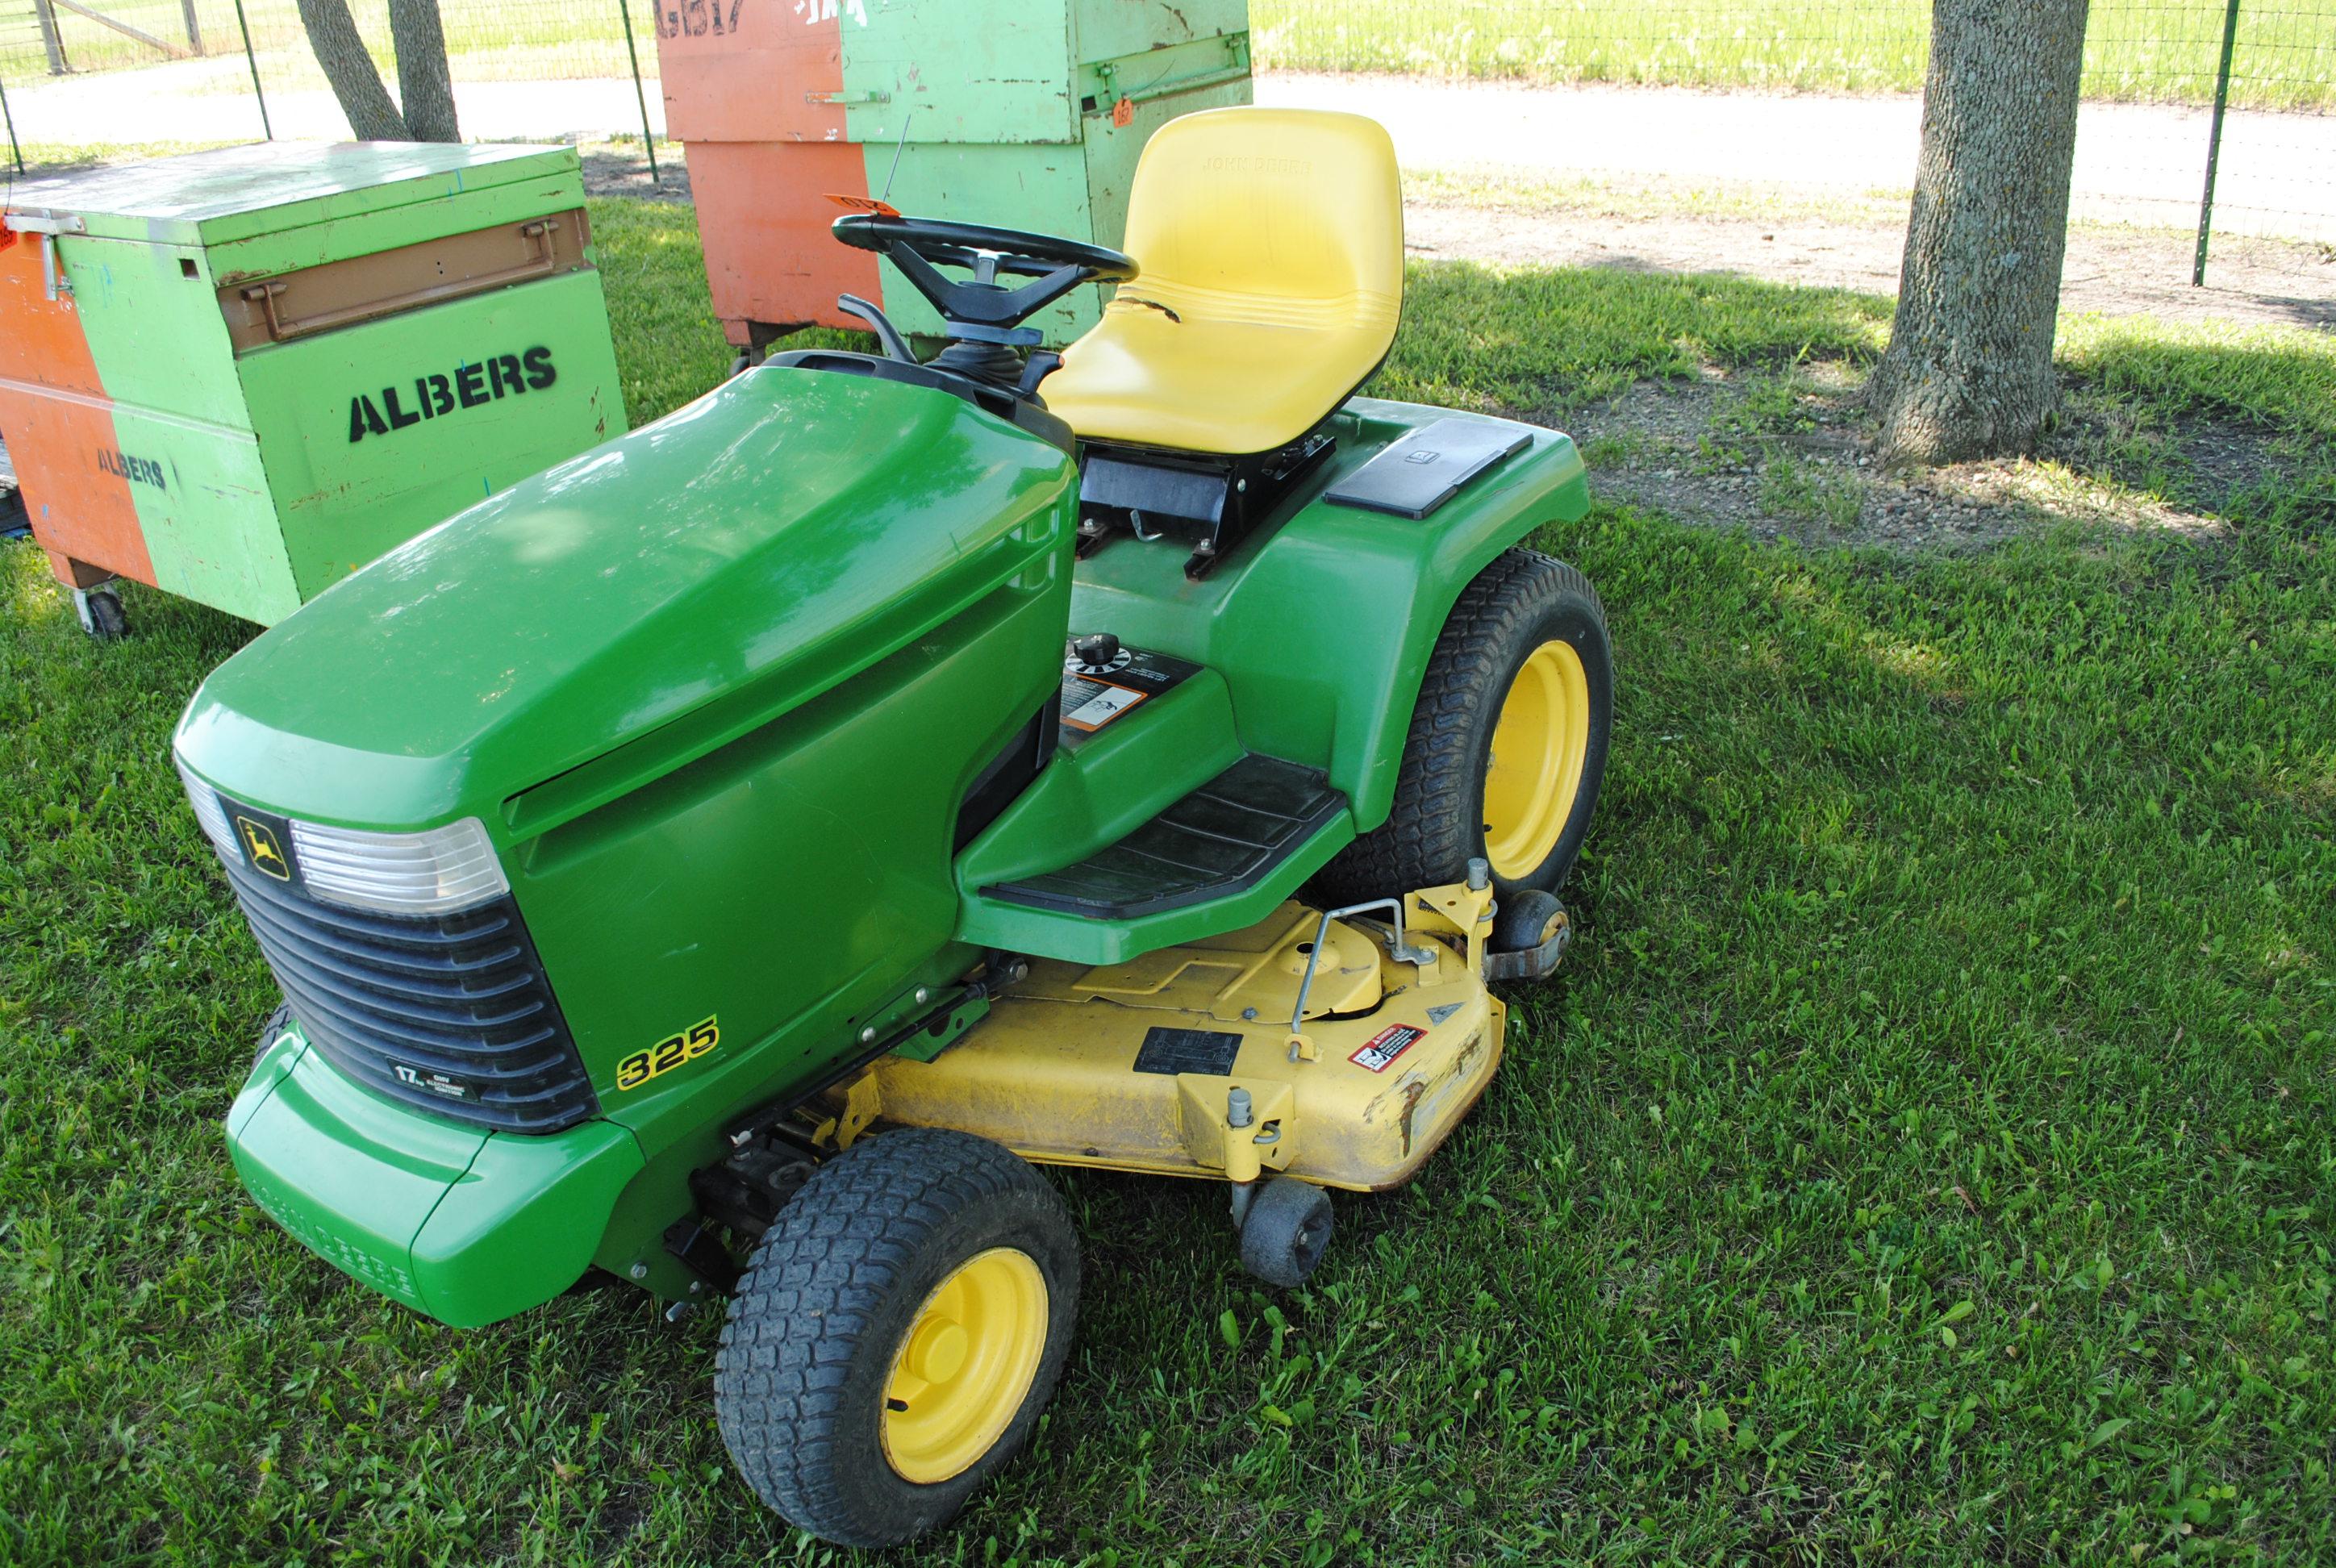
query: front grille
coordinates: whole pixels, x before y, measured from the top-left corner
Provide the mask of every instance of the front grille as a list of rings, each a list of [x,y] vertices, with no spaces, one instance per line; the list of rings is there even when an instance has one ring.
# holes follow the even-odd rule
[[[222,858],[249,924],[309,1042],[342,1072],[385,1096],[453,1120],[509,1131],[548,1134],[596,1115],[597,1096],[511,896],[455,913],[420,919],[382,916],[330,907]]]

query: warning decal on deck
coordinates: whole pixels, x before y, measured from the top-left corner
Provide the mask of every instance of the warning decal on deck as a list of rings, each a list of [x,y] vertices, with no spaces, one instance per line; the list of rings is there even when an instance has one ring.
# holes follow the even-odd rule
[[[1394,1025],[1382,1031],[1354,1052],[1348,1059],[1375,1073],[1383,1072],[1413,1044],[1425,1037],[1427,1032],[1425,1028],[1408,1025]]]
[[[1064,681],[1061,720],[1065,726],[1085,733],[1095,733],[1145,699],[1148,693],[1088,677],[1074,677]]]
[[[1147,1031],[1134,1064],[1134,1071],[1171,1076],[1188,1073],[1230,1076],[1243,1039],[1238,1033],[1153,1027]]]

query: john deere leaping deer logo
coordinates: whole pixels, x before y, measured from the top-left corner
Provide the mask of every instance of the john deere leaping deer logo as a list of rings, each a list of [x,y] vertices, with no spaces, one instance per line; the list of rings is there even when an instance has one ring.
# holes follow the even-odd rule
[[[236,822],[254,870],[279,881],[288,881],[292,879],[290,866],[276,833],[266,825],[238,815]]]

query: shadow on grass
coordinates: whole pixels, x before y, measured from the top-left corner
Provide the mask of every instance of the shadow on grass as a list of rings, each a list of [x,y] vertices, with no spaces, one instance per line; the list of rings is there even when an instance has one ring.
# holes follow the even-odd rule
[[[1409,268],[1404,328],[1373,391],[1564,424],[1642,380],[1704,385],[1704,402],[1755,445],[1810,427],[1787,391],[1749,405],[1744,394],[1764,389],[1758,373],[1837,361],[1848,373],[1799,394],[1824,404],[1830,433],[1819,443],[1838,459],[1871,448],[1857,387],[1887,339],[1892,303],[1876,296],[1713,274],[1685,276],[1627,268],[1503,269],[1469,262],[1421,262]],[[2075,478],[2065,505],[2054,502],[2054,482],[2019,485],[2016,502],[1999,486],[1952,497],[1961,506],[2030,506],[2040,514],[2109,522],[2122,511],[2142,524],[2211,521],[2327,526],[2336,492],[2336,339],[2314,331],[2076,316],[2062,320],[2058,355],[2071,397],[2037,456]],[[1708,385],[1724,371],[1728,386]]]
[[[1776,365],[1805,358],[1843,358],[1863,363],[1878,354],[1891,317],[1888,301],[1844,290],[1799,288],[1718,275],[1682,276],[1607,268],[1505,270],[1470,262],[1414,263],[1407,268],[1404,326],[1374,390],[1384,395],[1465,407],[1518,411],[1523,417],[1557,421],[1591,400],[1612,396],[1642,376],[1689,377],[1705,363]]]

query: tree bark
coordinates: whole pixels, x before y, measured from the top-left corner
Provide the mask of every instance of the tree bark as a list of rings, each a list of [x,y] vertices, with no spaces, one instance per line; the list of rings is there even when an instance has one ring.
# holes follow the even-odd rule
[[[389,18],[399,77],[399,89],[407,136],[417,141],[453,142],[460,140],[448,59],[438,0],[389,0]]]
[[[1870,388],[1885,457],[1934,463],[2029,450],[2058,400],[2052,355],[2064,254],[2088,0],[1935,0],[1919,162],[1892,337]]]
[[[391,100],[349,11],[347,0],[297,0],[297,9],[313,51],[358,141],[406,140],[405,122]]]

